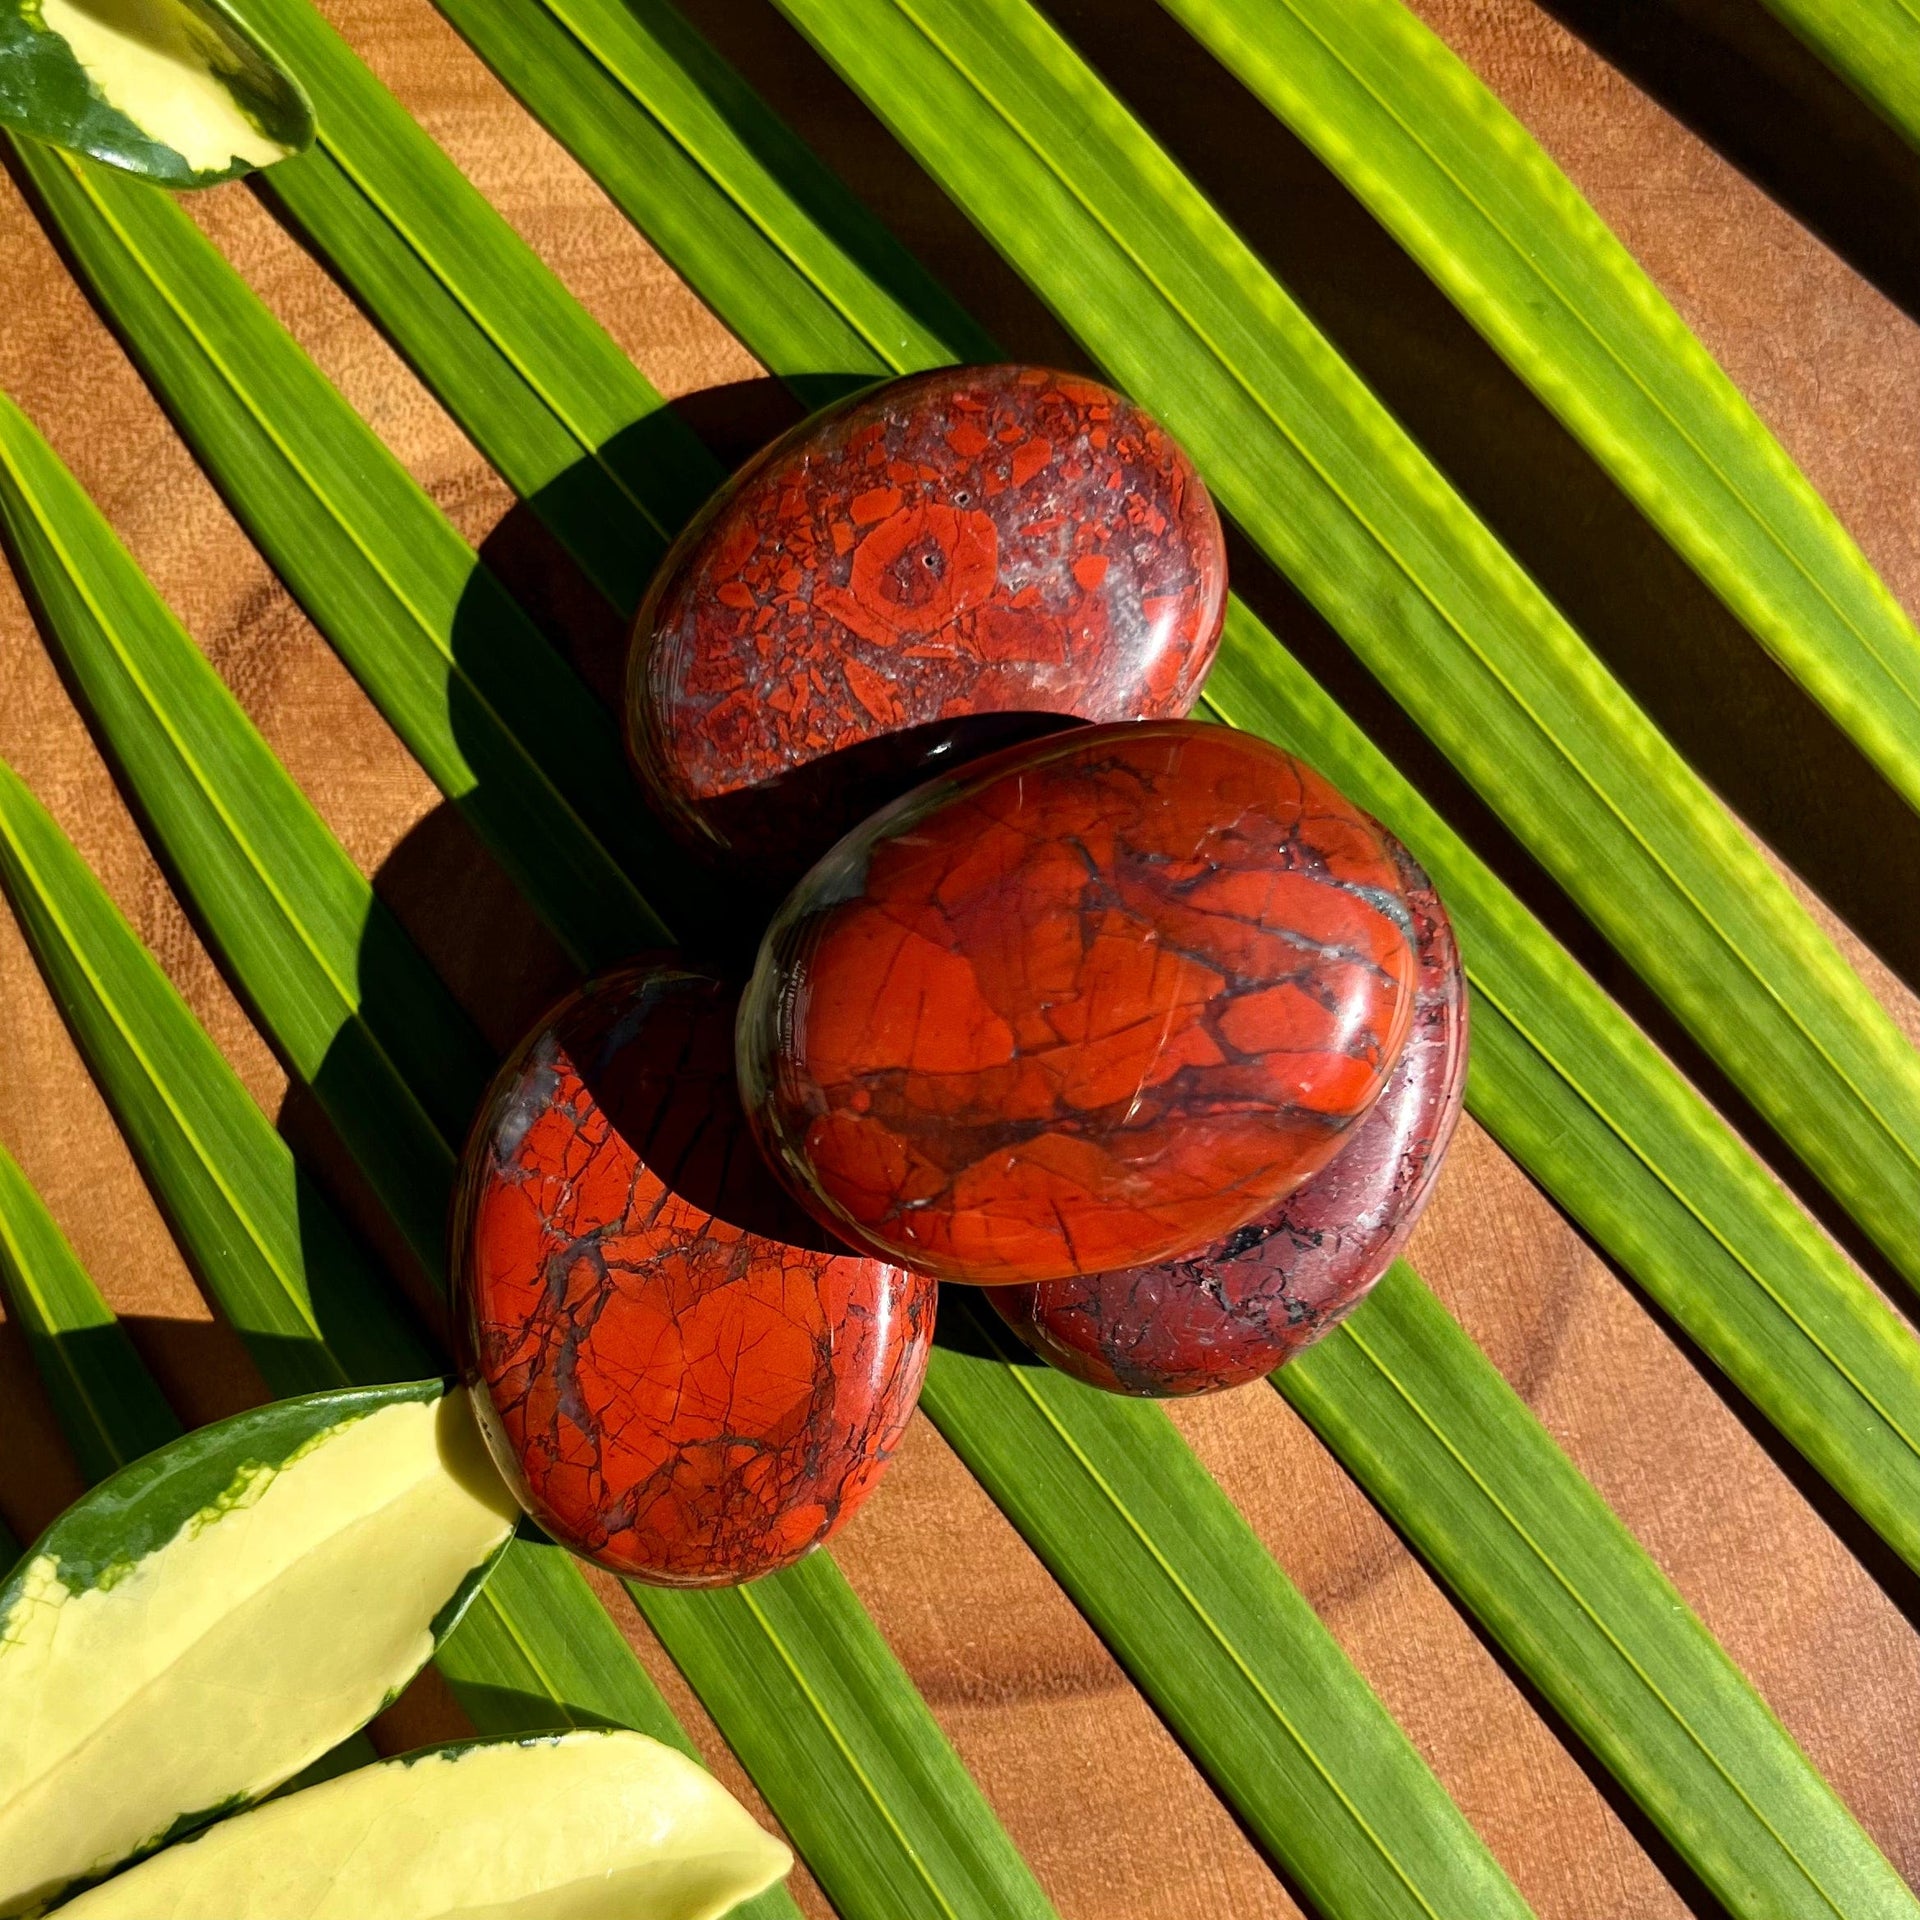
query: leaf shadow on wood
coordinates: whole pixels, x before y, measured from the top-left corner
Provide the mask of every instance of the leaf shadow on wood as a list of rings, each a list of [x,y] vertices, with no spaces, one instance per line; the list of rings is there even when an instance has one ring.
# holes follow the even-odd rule
[[[1543,0],[1544,8],[1744,173],[1909,315],[1920,321],[1920,155],[1804,43],[1753,0]]]

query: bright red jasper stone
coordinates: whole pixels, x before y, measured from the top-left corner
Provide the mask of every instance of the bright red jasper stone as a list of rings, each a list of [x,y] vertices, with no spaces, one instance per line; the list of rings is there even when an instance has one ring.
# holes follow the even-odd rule
[[[692,841],[789,880],[876,807],[973,751],[1031,735],[1008,716],[1056,714],[1096,721],[1184,716],[1218,645],[1227,574],[1219,524],[1206,490],[1175,441],[1123,397],[1086,379],[1020,366],[948,369],[891,382],[804,423],[748,465],[669,554],[639,616],[629,675],[629,727],[636,763],[662,809]]]
[[[993,1284],[1102,1271],[1185,1253],[1250,1220],[1330,1158],[1347,1127],[1373,1103],[1400,1052],[1412,1011],[1415,964],[1400,877],[1378,828],[1308,768],[1258,738],[1217,726],[1164,722],[1080,729],[1006,752],[920,790],[843,839],[796,890],[770,927],[740,1018],[740,1082],[761,1144],[797,1194],[854,1243],[949,1279]]]
[[[731,1585],[787,1565],[829,1538],[873,1488],[911,1416],[927,1360],[936,1290],[924,1276],[833,1248],[768,1175],[744,1127],[732,1078],[735,993],[715,979],[663,963],[603,974],[562,1005],[519,1049],[498,1078],[467,1148],[454,1220],[463,1358],[493,1455],[531,1514],[561,1542],[600,1565],[665,1586]]]
[[[990,1291],[991,1304],[1028,1345],[1061,1369],[1095,1386],[1136,1395],[1172,1396],[1214,1391],[1262,1377],[1336,1325],[1359,1303],[1399,1253],[1424,1206],[1459,1116],[1468,1054],[1466,990],[1450,925],[1425,873],[1399,849],[1405,888],[1413,911],[1420,967],[1411,1034],[1379,1100],[1350,1131],[1332,1160],[1271,1210],[1193,1257],[1151,1266]]]

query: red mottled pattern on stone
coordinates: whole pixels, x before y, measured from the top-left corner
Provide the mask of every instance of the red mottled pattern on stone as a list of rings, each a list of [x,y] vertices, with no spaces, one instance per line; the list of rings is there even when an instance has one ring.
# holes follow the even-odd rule
[[[639,615],[629,675],[628,724],[637,766],[661,808],[690,841],[790,879],[876,807],[966,754],[1032,734],[1009,716],[1058,714],[1097,722],[1186,715],[1218,645],[1227,573],[1218,519],[1204,487],[1176,442],[1122,396],[1083,378],[1016,366],[941,370],[885,384],[803,424],[746,467],[668,555]]]
[[[1167,1397],[1221,1390],[1262,1377],[1335,1326],[1362,1300],[1398,1255],[1423,1209],[1459,1116],[1469,1053],[1465,986],[1450,925],[1427,876],[1395,842],[1415,923],[1420,967],[1412,1030],[1381,1098],[1347,1135],[1334,1159],[1266,1214],[1196,1256],[1147,1267],[989,1291],[991,1305],[1036,1353],[1088,1384],[1127,1394]]]
[[[529,1512],[562,1543],[602,1566],[661,1585],[737,1584],[791,1563],[828,1539],[874,1487],[909,1420],[925,1369],[936,1291],[926,1277],[833,1248],[768,1175],[744,1126],[733,1081],[734,992],[713,978],[666,964],[640,964],[598,977],[546,1020],[501,1071],[467,1148],[455,1213],[455,1268],[464,1365],[493,1454]]]
[[[1346,1128],[1372,1105],[1400,1053],[1411,1015],[1416,967],[1401,880],[1378,828],[1311,770],[1255,736],[1191,722],[1091,727],[1004,752],[924,788],[844,839],[791,897],[769,930],[740,1018],[740,1083],[762,1147],[801,1200],[852,1242],[950,1279],[991,1284],[1096,1272],[1182,1254],[1244,1224],[1332,1157]]]

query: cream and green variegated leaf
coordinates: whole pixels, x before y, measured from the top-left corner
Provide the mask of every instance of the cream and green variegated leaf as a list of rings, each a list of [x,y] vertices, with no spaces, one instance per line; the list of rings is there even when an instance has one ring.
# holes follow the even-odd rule
[[[82,1895],[66,1909],[79,1920],[281,1920],[295,1912],[311,1920],[441,1920],[460,1912],[497,1920],[716,1920],[785,1877],[793,1857],[707,1772],[671,1748],[633,1732],[597,1730],[510,1741],[472,1742],[418,1752],[353,1772],[224,1822]]]
[[[280,162],[312,144],[313,110],[301,85],[243,19],[219,0],[0,0],[0,121],[26,136],[86,154],[166,187],[201,187]]]
[[[45,1204],[10,1155],[0,1148],[0,1289],[7,1315],[21,1326],[62,1431],[88,1484],[94,1484],[179,1437],[183,1428],[124,1328],[80,1262]],[[296,1787],[372,1761],[378,1756],[364,1733],[355,1733],[305,1769],[291,1783]],[[10,1568],[11,1556],[0,1556],[0,1575]]]
[[[0,1591],[0,1913],[19,1913],[227,1810],[262,1797],[335,1746],[392,1700],[453,1628],[512,1535],[518,1512],[488,1457],[464,1394],[431,1381],[281,1400],[179,1438],[120,1471],[82,1497],[28,1551]]]
[[[1911,143],[1920,147],[1920,12],[1907,0],[1762,0],[1762,4],[1809,46]]]

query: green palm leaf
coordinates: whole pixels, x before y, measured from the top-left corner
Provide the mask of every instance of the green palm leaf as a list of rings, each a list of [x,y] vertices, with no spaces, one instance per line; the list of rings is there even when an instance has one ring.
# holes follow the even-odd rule
[[[1662,1574],[1451,1317],[1403,1263],[1392,1270],[1360,1313],[1272,1379],[1275,1386],[1307,1419],[1577,1733],[1620,1778],[1732,1913],[1912,1915],[1920,1903],[1842,1809],[1819,1775]]]
[[[1920,15],[1907,0],[1761,0],[1765,6],[1811,48],[1912,143],[1920,147]]]
[[[429,499],[349,409],[169,199],[51,150],[20,146],[19,158],[105,302],[115,310],[181,425],[241,519],[437,784],[500,851],[514,878],[582,963],[608,960],[660,939],[663,930],[631,879],[651,858],[613,724]]]
[[[1785,668],[1834,715],[1898,790],[1920,807],[1920,636],[1833,515],[1637,263],[1519,122],[1400,0],[1162,0],[1165,5],[1338,174]],[[1920,22],[1907,14],[1911,62],[1920,63]],[[1866,16],[1869,7],[1829,6],[1805,11]],[[1911,71],[1920,108],[1920,64]]]
[[[77,486],[10,402],[0,395],[0,519],[51,631],[87,638],[66,651],[66,663],[152,821],[155,838],[185,866],[219,859],[235,884],[205,902],[219,945],[244,957],[235,969],[271,999],[259,1008],[291,1070],[310,1086],[321,1078],[364,1089],[365,1099],[338,1101],[341,1121],[374,1129],[348,1142],[427,1273],[438,1276],[444,1257],[446,1194],[454,1174],[452,1149],[492,1071],[493,1058],[414,947],[233,701],[213,669],[179,629]],[[296,984],[258,961],[272,951],[270,929],[290,919],[293,900],[326,900],[342,911],[301,918],[313,979]],[[225,789],[250,797],[244,822],[217,797]],[[193,715],[210,708],[227,724],[195,726]]]
[[[1920,1349],[1910,1331],[1649,1040],[1246,610],[1237,606],[1206,700],[1219,716],[1297,751],[1395,829],[1439,881],[1461,940],[1473,993],[1468,1106],[1570,1215],[1637,1280],[1911,1566],[1920,1559]]]
[[[1920,1354],[1906,1327],[1563,947],[1434,811],[1242,603],[1234,602],[1207,700],[1216,715],[1277,740],[1324,770],[1411,846],[1439,883],[1459,929],[1474,993],[1475,1046],[1468,1102],[1506,1147],[1658,1301],[1909,1563],[1920,1568]],[[767,179],[759,154],[784,151],[793,138],[702,45],[692,54],[665,1],[440,0],[441,8],[769,366],[804,393],[836,364],[819,360],[821,286],[846,286],[843,224],[813,183],[754,261],[750,298],[729,292],[739,271],[701,243],[738,206],[764,207]],[[862,283],[843,337],[880,338],[903,323],[896,287],[916,284],[907,268]],[[490,450],[505,439],[491,412],[449,385],[438,390],[478,443]],[[940,335],[990,359],[993,342],[956,324]],[[868,357],[854,372],[906,371],[923,362]]]

